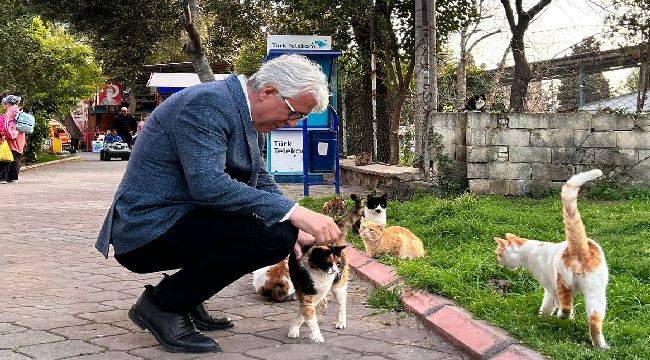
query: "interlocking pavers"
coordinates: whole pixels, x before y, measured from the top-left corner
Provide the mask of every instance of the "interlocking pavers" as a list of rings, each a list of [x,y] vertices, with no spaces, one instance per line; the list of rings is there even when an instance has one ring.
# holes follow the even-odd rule
[[[36,359],[51,360],[78,355],[85,355],[98,353],[104,351],[101,347],[89,344],[79,340],[65,340],[65,341],[22,347],[18,349],[18,351]]]
[[[222,313],[234,319],[237,325],[229,331],[218,331],[206,333],[219,341],[225,352],[221,354],[172,354],[163,351],[151,334],[138,328],[127,318],[127,311],[143,290],[143,283],[156,284],[162,277],[161,273],[141,275],[132,273],[118,265],[111,256],[107,261],[93,247],[97,234],[125,167],[125,162],[100,162],[95,155],[84,154],[91,161],[79,161],[43,167],[25,172],[20,183],[11,188],[16,202],[0,202],[0,211],[14,216],[29,227],[7,227],[12,221],[0,223],[0,234],[13,234],[10,238],[0,235],[0,305],[5,305],[0,315],[0,359],[21,359],[30,356],[64,356],[68,359],[101,360],[166,359],[272,359],[281,353],[283,359],[390,359],[403,353],[427,356],[433,358],[448,357],[459,359],[464,357],[431,332],[415,327],[413,318],[399,319],[393,314],[371,315],[375,310],[363,306],[371,286],[352,276],[348,303],[348,329],[336,330],[333,325],[338,305],[332,300],[319,324],[326,340],[325,344],[314,344],[309,338],[309,330],[304,325],[299,339],[288,339],[286,335],[290,322],[298,311],[298,302],[271,304],[253,292],[250,274],[232,284],[207,302],[206,307],[217,314]],[[302,185],[282,185],[295,200],[302,195]],[[312,194],[332,194],[333,187],[312,187]],[[382,331],[405,341],[392,341],[381,336]],[[40,332],[34,328],[45,328],[49,330]],[[400,332],[411,334],[399,337]],[[95,350],[96,354],[82,355]]]

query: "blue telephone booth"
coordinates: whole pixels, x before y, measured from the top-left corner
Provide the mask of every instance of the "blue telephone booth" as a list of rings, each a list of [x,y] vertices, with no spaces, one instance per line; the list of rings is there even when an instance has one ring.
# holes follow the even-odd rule
[[[337,106],[337,86],[336,59],[341,55],[341,51],[329,50],[311,50],[271,49],[266,57],[267,61],[284,54],[293,53],[304,55],[320,65],[328,80],[331,95],[330,106],[323,112],[309,114],[306,120],[301,121],[294,127],[281,128],[271,132],[267,139],[267,168],[278,183],[289,183],[304,182],[304,196],[309,196],[309,185],[326,184],[334,185],[336,194],[340,194],[339,143],[339,119],[335,110]],[[327,174],[332,174],[333,180],[325,180]]]

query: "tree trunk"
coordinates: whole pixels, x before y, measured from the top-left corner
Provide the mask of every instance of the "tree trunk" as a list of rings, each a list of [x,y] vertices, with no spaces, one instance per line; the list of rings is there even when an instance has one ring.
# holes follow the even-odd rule
[[[525,111],[525,102],[528,90],[528,86],[531,76],[531,71],[526,57],[523,36],[524,36],[525,28],[518,27],[516,32],[514,32],[511,42],[512,53],[515,64],[515,72],[514,81],[511,88],[510,103],[510,107],[513,112],[520,113]]]
[[[457,72],[457,105],[456,103],[457,110],[462,111],[465,109],[465,105],[467,98],[467,64],[468,60],[467,47],[468,36],[467,31],[467,27],[465,27],[460,30],[460,54],[458,67]]]
[[[199,78],[202,83],[214,81],[215,78],[206,55],[205,48],[202,46],[200,36],[195,25],[195,21],[198,14],[198,7],[197,0],[189,0],[187,5],[184,8],[184,14],[181,20],[181,22],[187,34],[189,41],[184,44],[183,50],[187,55],[192,63]]]
[[[371,70],[370,63],[370,36],[367,24],[367,18],[361,19],[353,19],[351,23],[355,40],[359,50],[358,52],[361,60],[363,71],[362,79],[364,100],[363,116],[362,120],[361,151],[372,154],[373,150],[373,133],[372,102]]]
[[[432,159],[438,155],[432,153],[433,145],[431,142],[432,117],[433,113],[437,111],[438,101],[437,65],[437,53],[436,4],[436,0],[429,0],[427,5],[429,24],[429,89],[429,101],[427,114],[423,130],[424,142],[424,147],[423,166],[426,177],[430,175]]]
[[[427,13],[426,0],[415,0],[415,26],[414,67],[415,79],[414,106],[414,133],[415,152],[416,158],[422,159],[423,151],[423,125],[425,120],[426,112],[428,88],[428,55],[427,51],[428,47],[428,29],[424,24]]]

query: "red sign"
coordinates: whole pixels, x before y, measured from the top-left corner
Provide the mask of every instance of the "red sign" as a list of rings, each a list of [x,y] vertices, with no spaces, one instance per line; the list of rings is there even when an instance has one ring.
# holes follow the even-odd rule
[[[98,101],[96,105],[103,106],[113,105],[117,105],[117,106],[121,105],[122,99],[122,83],[118,84],[111,84],[105,85],[98,95]]]

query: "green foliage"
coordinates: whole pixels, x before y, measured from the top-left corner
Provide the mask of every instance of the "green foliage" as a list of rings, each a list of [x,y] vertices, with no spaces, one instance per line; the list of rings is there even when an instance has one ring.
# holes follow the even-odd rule
[[[74,0],[28,0],[35,12],[50,20],[67,23],[72,31],[87,38],[101,61],[104,72],[116,80],[132,80],[149,58],[155,55],[159,56],[160,45],[178,39],[181,29],[178,21],[183,8],[181,0],[169,0],[153,1],[143,0],[115,1],[93,0],[80,1]]]
[[[439,69],[439,106],[444,111],[457,111],[456,102],[458,98],[457,83],[458,62],[445,62]],[[488,95],[492,81],[490,77],[486,75],[484,69],[470,62],[467,66],[467,91],[468,97],[473,95],[484,94]]]
[[[613,0],[610,7],[611,10],[606,19],[611,30],[611,36],[617,35],[622,36],[627,40],[631,40],[635,43],[639,43],[639,39],[643,43],[647,42],[650,38],[650,1],[645,0],[641,1],[637,0]]]
[[[382,309],[392,311],[402,311],[403,309],[400,298],[399,290],[390,290],[386,287],[380,286],[381,287],[374,288],[369,295],[367,300],[367,304],[374,308],[378,309]]]
[[[601,72],[594,74],[588,74],[584,75],[584,88],[583,88],[585,103],[587,103],[603,99],[610,98],[610,93],[609,82]],[[561,79],[561,85],[558,94],[558,99],[562,108],[575,108],[579,106],[579,99],[580,87],[579,72],[576,72],[575,76]],[[601,50],[601,43],[592,36],[586,38],[579,44],[572,46],[572,55],[592,52]]]
[[[255,40],[243,46],[238,58],[235,59],[235,71],[240,74],[250,76],[258,70],[262,64],[266,54],[266,42],[262,40]]]
[[[584,196],[589,199],[600,200],[618,201],[623,200],[643,200],[650,201],[650,189],[646,188],[631,187],[629,188],[622,188],[613,184],[602,184],[585,191]]]
[[[42,152],[43,146],[47,137],[49,136],[50,129],[49,128],[49,123],[50,115],[45,111],[40,111],[34,114],[36,120],[33,134],[27,135],[27,140],[23,156],[23,161],[26,163],[31,163],[38,162],[37,159]]]

